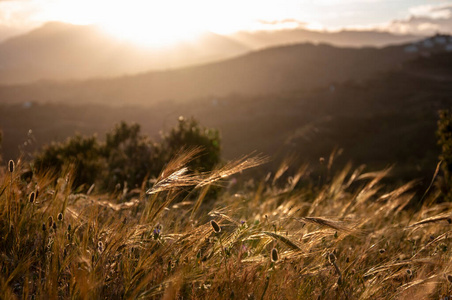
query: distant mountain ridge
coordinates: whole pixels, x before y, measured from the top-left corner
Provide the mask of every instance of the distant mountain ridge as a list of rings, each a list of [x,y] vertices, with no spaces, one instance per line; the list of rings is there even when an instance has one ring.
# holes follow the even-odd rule
[[[246,32],[237,32],[230,37],[252,49],[258,49],[280,45],[309,42],[314,43],[324,43],[342,47],[384,47],[399,44],[404,44],[424,38],[425,37],[410,34],[402,35],[395,34],[388,32],[367,30],[363,31],[351,30],[343,30],[335,32],[321,31],[315,31],[303,29],[284,29],[286,30]]]
[[[141,123],[147,134],[158,139],[158,131],[170,129],[180,115],[197,117],[203,125],[221,130],[223,152],[226,158],[233,159],[254,150],[275,157],[295,154],[303,161],[317,166],[320,157],[327,157],[335,147],[344,149],[344,154],[334,163],[352,161],[355,165],[366,164],[374,171],[397,163],[393,170],[398,178],[425,178],[425,191],[435,170],[439,153],[434,132],[437,128],[438,110],[452,107],[452,52],[446,51],[441,38],[436,37],[416,43],[384,49],[368,49],[375,61],[382,61],[385,55],[396,56],[400,59],[391,61],[396,65],[365,78],[301,89],[303,80],[297,80],[297,74],[293,75],[295,90],[278,90],[273,86],[260,86],[262,94],[244,95],[237,94],[221,97],[206,96],[190,101],[153,101],[150,76],[167,76],[167,80],[173,75],[163,72],[112,80],[95,80],[62,84],[38,84],[0,88],[0,126],[4,134],[2,150],[5,158],[18,156],[18,145],[23,143],[30,129],[38,144],[29,147],[38,146],[54,140],[62,141],[77,132],[90,135],[96,132],[102,134],[120,120]],[[303,55],[287,56],[287,52],[335,53],[339,50],[356,57],[364,50],[338,48],[303,44],[298,46],[280,47],[250,54],[237,59],[207,66],[197,72],[206,72],[215,66],[221,71],[233,63],[247,61],[261,67],[260,72],[270,69],[284,71],[296,58],[307,57],[307,63],[314,58]],[[187,81],[184,88],[174,81],[165,88],[169,95],[175,89],[195,88],[199,82]],[[329,68],[318,68],[320,74],[335,73],[341,74],[347,68],[331,65],[332,57],[328,62]],[[285,64],[261,59],[280,55],[289,59]],[[47,104],[25,102],[14,105],[5,104],[6,100],[24,101],[41,100]],[[246,82],[251,73],[235,73],[239,80]],[[367,60],[348,60],[358,66],[367,67]],[[180,71],[188,76],[194,74],[193,67]],[[417,46],[418,54],[408,51],[413,45]],[[268,65],[261,65],[261,61],[268,61]],[[336,58],[346,57],[337,53]],[[260,79],[262,84],[271,82]],[[121,106],[110,106],[114,102]],[[141,103],[138,99],[148,100]]]
[[[56,22],[51,22],[26,34],[12,38],[0,43],[0,83],[7,84],[25,83],[38,80],[75,80],[100,77],[114,77],[154,70],[177,68],[184,66],[209,62],[234,56],[248,52],[248,48],[233,40],[223,36],[208,32],[204,33],[194,42],[181,42],[170,48],[146,48],[130,44],[114,38],[103,32],[97,27],[88,25],[80,26]]]
[[[174,47],[158,49],[153,48],[144,49],[113,38],[95,27],[90,25],[80,26],[56,22],[50,22],[26,34],[14,37],[0,43],[0,84],[10,84],[27,83],[39,80],[81,80],[102,77],[115,77],[159,70],[174,69],[213,62],[239,56],[254,50],[281,45],[294,44],[303,42],[320,43],[327,43],[345,47],[378,46],[405,43],[419,38],[411,35],[397,36],[389,33],[368,31],[364,32],[346,31],[335,33],[319,32],[300,29],[292,30],[282,30],[270,32],[242,32],[229,36],[220,35],[209,32],[204,33],[196,41],[178,43]]]
[[[253,52],[234,58],[208,64],[165,71],[156,71],[130,76],[107,79],[97,79],[67,82],[40,82],[26,85],[4,86],[0,87],[0,97],[6,102],[22,102],[26,101],[47,102],[128,104],[151,104],[161,101],[187,101],[191,99],[207,97],[213,98],[227,96],[233,94],[251,96],[274,94],[293,91],[314,89],[348,81],[362,81],[372,77],[378,73],[398,69],[407,61],[435,51],[446,51],[443,46],[424,48],[416,52],[408,50],[414,43],[380,48],[371,47],[361,48],[340,48],[329,45],[304,43],[292,45],[275,47]]]

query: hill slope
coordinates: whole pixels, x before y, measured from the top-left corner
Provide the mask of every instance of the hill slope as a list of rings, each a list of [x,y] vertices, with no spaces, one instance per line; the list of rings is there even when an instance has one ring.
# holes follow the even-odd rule
[[[381,46],[412,41],[418,37],[407,35],[397,36],[389,33],[368,31],[364,32],[344,31],[335,33],[311,31],[303,29],[255,32],[242,32],[229,36],[215,34],[210,32],[206,32],[190,41],[181,42],[163,47],[141,47],[116,39],[94,26],[79,26],[56,22],[50,22],[28,33],[7,40],[0,43],[0,84],[12,84],[25,83],[42,79],[51,80],[85,79],[100,77],[113,77],[155,70],[173,69],[191,65],[216,61],[244,54],[252,49],[260,49],[290,43],[313,42],[317,43],[322,42],[340,46],[353,47],[360,46]]]
[[[239,32],[230,36],[243,44],[253,49],[265,48],[277,45],[299,43],[306,42],[325,43],[343,47],[385,47],[394,44],[402,44],[412,42],[423,38],[419,36],[409,35],[396,35],[388,32],[370,31],[363,31],[343,30],[338,32],[316,31],[301,29],[287,29],[283,30],[267,31],[245,32]]]
[[[351,80],[360,81],[370,78],[379,72],[398,69],[403,62],[421,56],[423,52],[407,52],[405,45],[380,48],[339,48],[328,45],[299,44],[262,50],[220,62],[174,70],[144,73],[140,75],[117,78],[59,83],[53,82],[41,82],[29,85],[0,86],[0,97],[8,102],[41,101],[125,104],[150,104],[166,100],[186,101],[190,99],[202,97],[221,97],[233,94],[238,94],[251,96],[310,89]]]
[[[203,125],[220,129],[223,141],[224,154],[226,158],[234,158],[255,150],[274,156],[295,153],[302,161],[316,164],[320,156],[328,156],[334,147],[344,148],[342,163],[352,159],[355,164],[366,163],[372,168],[378,169],[396,163],[396,173],[399,179],[424,178],[428,184],[435,167],[439,153],[435,135],[438,110],[452,107],[452,75],[450,65],[452,53],[440,53],[427,57],[420,57],[402,64],[398,70],[381,73],[359,83],[351,82],[309,90],[289,91],[260,96],[245,96],[235,95],[216,98],[202,98],[184,103],[162,102],[140,106],[81,105],[77,102],[62,104],[36,104],[31,107],[19,105],[0,105],[0,126],[4,133],[3,151],[6,159],[17,155],[17,146],[30,139],[24,149],[26,153],[51,140],[62,140],[78,131],[84,134],[104,133],[121,120],[140,123],[147,134],[157,139],[159,131],[170,129],[180,115],[197,117]],[[26,137],[29,128],[33,131],[32,137]]]
[[[84,79],[94,77],[119,76],[153,70],[172,68],[212,61],[238,55],[247,52],[248,48],[226,37],[211,33],[205,33],[192,42],[181,42],[170,48],[143,48],[114,38],[94,26],[80,26],[55,22],[51,22],[26,34],[6,40],[0,44],[0,82],[5,84],[22,83],[43,79],[63,80],[74,79]]]

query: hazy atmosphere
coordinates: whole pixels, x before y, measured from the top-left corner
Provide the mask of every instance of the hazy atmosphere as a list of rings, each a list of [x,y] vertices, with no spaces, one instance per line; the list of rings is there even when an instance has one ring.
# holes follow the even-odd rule
[[[0,299],[450,299],[452,295],[451,233],[452,211],[452,1],[431,0],[207,1],[144,1],[0,0],[0,165]]]

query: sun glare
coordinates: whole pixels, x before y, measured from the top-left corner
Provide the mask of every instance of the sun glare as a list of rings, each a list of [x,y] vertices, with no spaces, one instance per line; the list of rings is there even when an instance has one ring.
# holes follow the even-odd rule
[[[50,19],[77,24],[94,24],[99,26],[103,30],[116,37],[142,45],[156,47],[170,45],[181,41],[194,39],[202,32],[208,30],[205,26],[206,21],[202,10],[195,11],[194,7],[190,6],[190,2],[158,1],[141,1],[137,0],[123,1],[90,1],[82,0],[74,2],[74,1],[55,1],[52,7],[47,7],[45,15],[42,18]]]
[[[226,34],[241,30],[258,30],[263,26],[261,20],[285,18],[290,11],[294,11],[295,7],[287,4],[276,7],[267,1],[257,0],[244,1],[240,0],[223,1],[205,0],[167,0],[163,1],[143,0],[116,1],[98,0],[94,1],[90,0],[37,0],[47,2],[45,9],[39,17],[40,19],[67,22],[75,24],[95,24],[110,34],[119,38],[143,45],[155,47],[164,47],[178,42],[194,40],[202,33],[208,31],[221,34]]]
[[[128,4],[127,7],[117,6],[113,8],[117,11],[110,11],[110,13],[96,20],[96,23],[108,32],[118,37],[146,46],[166,46],[182,41],[195,39],[201,32],[205,30],[199,22],[199,18],[196,16],[189,17],[178,9],[162,3],[156,6],[149,2],[149,4],[142,4],[139,6],[135,6]]]

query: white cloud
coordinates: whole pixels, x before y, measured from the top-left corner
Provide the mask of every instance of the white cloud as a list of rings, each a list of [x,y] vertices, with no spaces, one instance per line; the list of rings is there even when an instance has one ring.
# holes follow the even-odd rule
[[[12,0],[6,0],[0,1],[0,41],[7,39],[9,37],[26,32],[35,27],[40,25],[42,22],[37,20],[33,17],[39,10],[42,3],[38,1]]]
[[[416,6],[409,9],[410,17],[406,19],[395,20],[385,27],[391,31],[399,33],[407,33],[423,35],[431,35],[437,33],[452,33],[452,5],[426,5]]]
[[[434,19],[439,19],[450,18],[452,15],[452,5],[441,6],[427,5],[423,5],[419,6],[416,6],[409,9],[409,13],[413,16],[418,17],[426,17]]]

